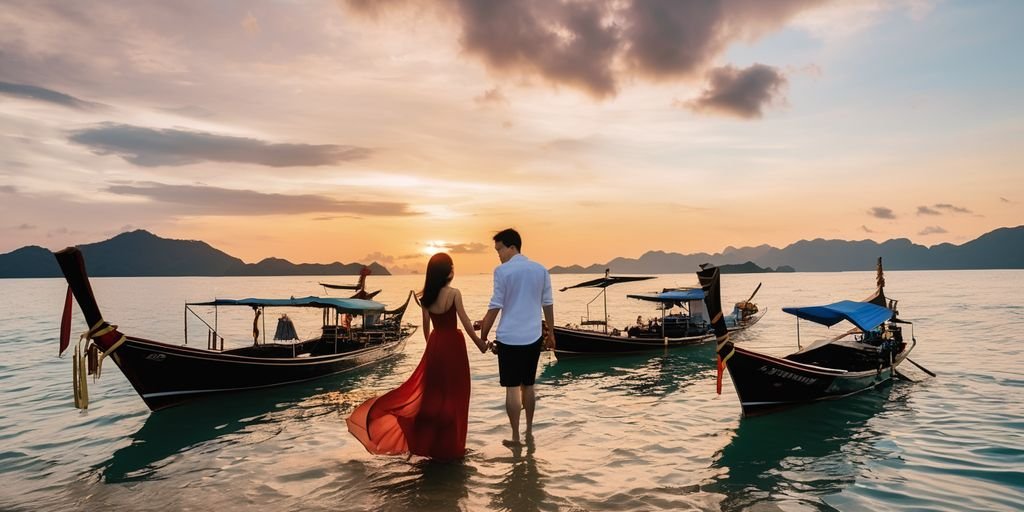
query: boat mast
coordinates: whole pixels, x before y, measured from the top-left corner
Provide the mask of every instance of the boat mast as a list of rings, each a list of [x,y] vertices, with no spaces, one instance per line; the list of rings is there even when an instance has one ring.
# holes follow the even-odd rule
[[[603,287],[602,290],[604,310],[604,333],[607,334],[608,332],[608,324],[607,301],[607,287]],[[605,276],[606,280],[609,276],[610,270],[606,268],[605,272]]]

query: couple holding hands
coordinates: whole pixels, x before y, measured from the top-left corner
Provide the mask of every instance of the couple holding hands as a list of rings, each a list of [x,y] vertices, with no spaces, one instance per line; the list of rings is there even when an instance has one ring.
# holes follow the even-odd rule
[[[407,453],[439,459],[459,459],[465,455],[470,391],[470,373],[464,333],[457,328],[458,320],[479,350],[497,352],[501,387],[506,389],[506,409],[512,431],[511,444],[520,444],[520,412],[526,410],[526,437],[531,437],[535,402],[534,384],[541,346],[553,347],[553,300],[549,273],[544,267],[520,254],[522,243],[521,236],[513,229],[506,229],[493,236],[494,246],[501,263],[494,271],[493,293],[478,336],[463,304],[461,292],[450,285],[454,275],[453,261],[446,253],[435,254],[428,263],[420,304],[423,310],[423,330],[427,345],[419,364],[407,381],[397,388],[358,406],[347,420],[349,431],[373,454],[398,454]],[[487,336],[500,311],[501,317],[494,342],[488,341]],[[541,311],[547,323],[541,323]]]

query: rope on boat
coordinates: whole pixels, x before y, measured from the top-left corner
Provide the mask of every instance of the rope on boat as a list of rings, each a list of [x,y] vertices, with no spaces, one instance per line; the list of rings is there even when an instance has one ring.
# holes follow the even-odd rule
[[[89,400],[87,379],[87,375],[93,375],[94,380],[98,380],[101,374],[103,360],[121,346],[128,338],[121,333],[117,341],[106,351],[101,351],[99,346],[95,343],[95,339],[116,331],[118,325],[108,324],[101,318],[89,330],[82,333],[76,346],[73,358],[73,386],[75,407],[79,409],[87,409]]]

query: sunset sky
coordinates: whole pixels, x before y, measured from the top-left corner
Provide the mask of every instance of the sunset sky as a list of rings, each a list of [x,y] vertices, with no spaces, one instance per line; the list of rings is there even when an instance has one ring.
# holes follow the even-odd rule
[[[168,238],[199,239],[252,263],[270,255],[297,262],[378,261],[396,271],[422,268],[430,251],[448,250],[464,272],[488,272],[497,262],[489,237],[512,225],[524,234],[524,253],[548,266],[604,262],[616,256],[636,257],[649,250],[718,252],[727,246],[785,245],[804,238],[909,239],[919,244],[962,243],[998,227],[1024,225],[1024,30],[1024,1],[659,1],[453,0],[0,2],[0,254],[30,244],[53,248],[105,239],[121,231],[142,228]]]

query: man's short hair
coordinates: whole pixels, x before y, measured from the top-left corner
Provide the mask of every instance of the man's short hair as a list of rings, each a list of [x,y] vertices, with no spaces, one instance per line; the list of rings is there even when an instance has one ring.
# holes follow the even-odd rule
[[[520,253],[522,250],[522,240],[520,234],[515,229],[509,228],[496,233],[493,238],[494,241],[503,243],[507,247],[515,247]]]

